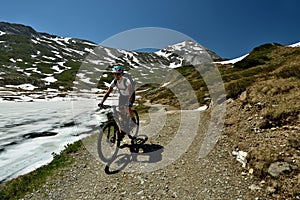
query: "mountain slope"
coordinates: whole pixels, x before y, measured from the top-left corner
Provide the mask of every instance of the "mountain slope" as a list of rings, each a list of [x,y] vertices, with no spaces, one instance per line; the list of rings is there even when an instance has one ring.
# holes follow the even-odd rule
[[[37,32],[31,27],[20,24],[13,24],[5,22],[0,22],[0,31],[4,33],[9,34],[16,34],[28,36],[39,37],[41,36],[41,34]]]
[[[1,33],[0,38],[0,49],[1,53],[0,64],[1,74],[0,85],[3,86],[12,84],[15,85],[29,83],[41,89],[46,89],[53,82],[54,78],[58,78],[60,74],[73,68],[81,64],[85,54],[86,56],[96,45],[90,42],[78,39],[64,38],[42,33],[38,33],[31,28],[21,25],[12,25],[4,23],[1,23],[0,29]],[[58,87],[56,84],[52,87]]]
[[[266,44],[255,48],[246,56],[238,62],[223,64],[225,63],[217,64],[223,79],[226,90],[227,97],[226,118],[222,139],[217,143],[222,144],[226,141],[230,141],[226,146],[227,151],[232,152],[232,155],[238,155],[237,160],[243,163],[241,179],[250,180],[256,179],[256,183],[249,185],[249,193],[253,197],[261,199],[296,199],[300,197],[299,191],[300,183],[300,105],[299,101],[300,91],[300,48],[296,46],[284,46],[277,44]],[[206,97],[199,91],[204,91],[208,92],[203,85],[199,84],[201,77],[199,73],[191,66],[178,68],[178,71],[188,79],[195,90],[199,92],[200,97],[199,102]],[[158,93],[153,94],[147,93],[146,98],[153,99],[153,103],[165,103],[170,99],[170,95],[165,89],[161,89]],[[240,155],[247,155],[244,157]]]
[[[65,38],[44,33],[37,32],[30,27],[22,25],[5,23],[1,22],[0,25],[0,86],[7,90],[14,90],[21,91],[25,88],[37,91],[45,91],[51,89],[55,89],[61,91],[70,91],[75,90],[80,91],[81,87],[95,91],[96,88],[104,88],[105,84],[102,82],[109,82],[112,78],[109,73],[107,75],[108,67],[114,64],[123,64],[130,73],[134,75],[138,83],[142,84],[148,81],[148,76],[158,78],[161,83],[168,70],[191,64],[188,57],[184,56],[193,54],[199,60],[204,59],[209,60],[213,59],[220,60],[221,58],[211,51],[192,41],[185,41],[181,43],[169,46],[157,52],[152,53],[134,52],[106,47],[100,46],[88,41],[71,38]],[[102,77],[101,81],[98,77]]]

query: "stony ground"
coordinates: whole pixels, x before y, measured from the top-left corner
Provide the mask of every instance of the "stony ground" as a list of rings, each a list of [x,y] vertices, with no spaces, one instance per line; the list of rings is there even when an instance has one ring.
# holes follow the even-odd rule
[[[227,108],[228,110],[227,119],[225,123],[225,134],[234,142],[232,146],[233,150],[247,152],[247,169],[257,178],[257,182],[252,189],[254,194],[262,194],[268,199],[300,199],[300,129],[299,116],[297,117],[287,115],[279,119],[275,122],[268,119],[263,115],[264,108],[268,106],[258,102],[254,104],[245,102],[243,98],[239,100],[229,102]],[[275,125],[267,127],[264,125],[270,123],[274,123]]]
[[[251,158],[244,168],[242,163],[238,162],[232,152],[244,151],[250,153],[250,146],[255,144],[245,142],[246,133],[239,135],[242,129],[240,112],[242,112],[240,102],[228,101],[228,114],[223,132],[214,148],[206,157],[199,159],[199,147],[204,137],[203,133],[207,130],[207,123],[210,119],[209,110],[202,113],[198,129],[198,133],[187,151],[169,165],[150,172],[131,172],[129,164],[139,162],[146,166],[148,161],[141,152],[133,162],[133,153],[124,144],[130,145],[130,141],[125,139],[122,149],[118,152],[118,156],[114,161],[115,165],[124,170],[118,171],[104,163],[98,158],[93,145],[87,146],[95,141],[96,137],[86,138],[81,150],[73,154],[75,162],[62,169],[57,170],[56,174],[48,179],[46,183],[38,190],[26,195],[24,199],[118,199],[215,199],[295,199],[300,198],[299,193],[296,192],[300,181],[299,170],[296,168],[300,157],[294,158],[294,166],[286,176],[274,178],[269,175],[260,176],[261,170]],[[166,147],[178,129],[180,122],[180,111],[169,111],[165,125],[159,133],[149,136],[146,146]],[[149,123],[149,116],[145,115],[141,118],[142,127]],[[161,158],[152,158],[152,163],[158,162],[168,156],[163,153]],[[287,181],[288,177],[292,177],[291,182]],[[243,117],[251,117],[252,113]],[[285,189],[282,184],[287,184]],[[173,151],[176,156],[177,150]]]

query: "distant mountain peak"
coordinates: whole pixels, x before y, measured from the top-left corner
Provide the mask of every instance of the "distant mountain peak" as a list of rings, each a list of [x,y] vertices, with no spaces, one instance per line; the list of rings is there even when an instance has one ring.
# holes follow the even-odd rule
[[[29,36],[33,37],[39,37],[40,35],[40,33],[39,33],[32,28],[32,27],[20,24],[17,24],[5,22],[0,22],[0,31],[5,33],[8,34],[17,34]]]
[[[212,60],[219,60],[223,59],[214,52],[196,42],[191,40],[187,40],[168,46],[160,51],[171,51],[176,53],[177,52],[183,52],[191,54],[203,54],[208,53]]]

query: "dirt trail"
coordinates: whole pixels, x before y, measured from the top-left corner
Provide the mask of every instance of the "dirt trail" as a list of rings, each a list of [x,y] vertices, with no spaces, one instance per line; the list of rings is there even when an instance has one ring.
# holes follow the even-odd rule
[[[114,162],[119,164],[123,170],[117,173],[107,174],[106,165],[97,158],[97,153],[94,144],[98,137],[94,136],[84,139],[82,149],[72,155],[76,161],[64,168],[58,170],[53,176],[48,178],[47,182],[38,190],[26,195],[24,199],[107,199],[204,199],[263,199],[250,193],[255,189],[250,189],[257,181],[253,175],[248,173],[235,159],[231,154],[232,142],[228,140],[227,134],[222,134],[218,142],[209,155],[199,160],[199,151],[210,116],[208,111],[202,112],[198,129],[194,127],[198,131],[196,136],[187,150],[181,156],[175,148],[170,158],[171,162],[167,165],[153,171],[138,170],[137,165],[142,169],[146,167],[150,164],[161,163],[162,160],[167,160],[170,153],[164,153],[165,148],[172,140],[177,132],[180,122],[182,113],[175,111],[170,111],[165,117],[165,124],[159,132],[148,136],[149,138],[145,144],[148,150],[152,148],[161,150],[160,158],[158,153],[153,159],[145,156],[141,153],[137,155],[130,152],[130,148],[126,147],[120,150],[118,156]],[[143,115],[141,118],[141,135],[147,128],[147,124],[151,123],[149,115]],[[124,143],[130,144],[129,140],[125,140]],[[182,135],[182,140],[185,140],[184,135]],[[200,114],[200,111],[193,111]],[[114,171],[111,167],[109,171]],[[257,196],[260,194],[255,191]],[[160,120],[159,116],[156,120]]]

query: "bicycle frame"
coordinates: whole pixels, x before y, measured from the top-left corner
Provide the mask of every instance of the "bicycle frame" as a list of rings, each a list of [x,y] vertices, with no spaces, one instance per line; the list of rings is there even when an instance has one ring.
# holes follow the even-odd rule
[[[112,111],[113,119],[109,119],[109,121],[115,121],[119,128],[119,132],[124,131],[127,133],[129,132],[129,119],[130,119],[128,111],[122,112],[116,109],[119,108],[121,108],[125,110],[126,110],[126,106],[121,106],[111,105],[113,106],[104,105],[103,107],[104,109],[111,108]]]
[[[110,108],[108,115],[108,121],[104,125],[100,127],[100,133],[98,139],[98,148],[97,146],[99,156],[103,161],[108,162],[112,159],[114,159],[118,152],[119,147],[121,142],[125,135],[120,131],[125,131],[131,141],[132,144],[137,142],[137,136],[139,129],[139,117],[137,111],[133,110],[135,116],[133,121],[129,121],[130,117],[129,118],[129,113],[120,112],[117,108],[119,106],[111,106],[105,105],[99,108],[106,109]],[[126,123],[128,128],[128,132],[122,128],[126,127]],[[131,122],[134,122],[134,125],[132,126]],[[129,126],[130,123],[130,128]]]

